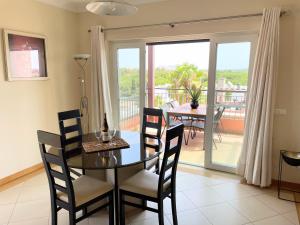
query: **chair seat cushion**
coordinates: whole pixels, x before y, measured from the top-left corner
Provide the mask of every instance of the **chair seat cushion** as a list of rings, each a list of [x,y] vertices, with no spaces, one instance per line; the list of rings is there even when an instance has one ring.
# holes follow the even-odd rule
[[[126,180],[121,184],[120,189],[126,191],[138,194],[155,198],[158,198],[158,189],[159,175],[153,173],[147,170],[142,170],[130,178]],[[171,184],[170,180],[164,184],[164,191],[165,191],[169,188]]]
[[[82,175],[77,179],[73,181],[73,185],[75,197],[76,206],[79,206],[96,198],[109,192],[110,191],[114,188],[112,184],[107,182],[102,181],[86,175]],[[68,198],[67,194],[62,192],[57,192],[57,197],[61,200],[68,202]]]

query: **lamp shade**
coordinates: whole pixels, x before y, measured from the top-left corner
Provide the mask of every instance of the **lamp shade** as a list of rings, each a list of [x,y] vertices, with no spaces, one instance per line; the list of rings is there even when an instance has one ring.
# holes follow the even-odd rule
[[[90,56],[89,54],[76,54],[72,56],[74,57],[73,58],[76,60],[86,60],[91,57]]]
[[[127,3],[111,1],[94,1],[96,2],[91,2],[87,4],[86,8],[88,11],[98,15],[105,16],[126,16],[131,15],[137,12],[137,7]]]

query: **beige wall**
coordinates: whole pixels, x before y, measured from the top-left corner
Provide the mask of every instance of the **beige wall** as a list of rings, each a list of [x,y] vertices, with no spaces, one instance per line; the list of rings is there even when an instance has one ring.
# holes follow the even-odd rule
[[[54,132],[58,132],[57,112],[63,110],[70,109],[78,106],[79,92],[79,84],[76,74],[78,74],[76,65],[72,59],[72,55],[78,52],[78,15],[30,0],[0,0],[0,29],[6,28],[21,31],[45,35],[47,38],[47,49],[49,80],[45,81],[23,81],[9,82],[5,81],[4,60],[2,48],[2,34],[0,40],[0,121],[0,179],[21,170],[41,162],[37,141],[36,133],[37,129],[43,129]]]
[[[300,4],[299,0],[254,0],[250,1],[230,0],[225,1],[221,0],[171,0],[169,1],[141,6],[138,14],[129,17],[121,18],[105,18],[86,13],[80,15],[80,48],[82,52],[89,52],[90,50],[88,29],[93,25],[102,25],[106,27],[113,27],[148,24],[202,18],[226,16],[261,12],[264,7],[281,6],[290,10],[290,15],[283,17],[281,22],[280,61],[276,103],[276,107],[287,109],[287,116],[275,116],[274,123],[273,141],[274,177],[276,177],[278,166],[278,160],[279,150],[285,148],[300,151],[300,106],[299,102],[300,92],[300,60]],[[258,30],[260,25],[260,18],[254,18],[250,19],[244,19],[218,22],[202,23],[191,25],[180,25],[173,29],[166,27],[141,29],[139,30],[111,31],[106,33],[107,39],[111,40],[126,39],[132,39],[150,37],[185,35],[189,37],[194,34],[199,34],[225,32],[253,30]],[[295,182],[300,182],[300,171],[296,170],[289,170],[287,180]]]

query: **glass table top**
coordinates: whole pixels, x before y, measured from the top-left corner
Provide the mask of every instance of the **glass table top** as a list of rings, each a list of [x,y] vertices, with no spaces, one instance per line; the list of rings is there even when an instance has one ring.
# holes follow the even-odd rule
[[[123,138],[130,146],[129,148],[107,151],[88,153],[84,151],[81,145],[80,145],[78,153],[71,157],[67,159],[68,166],[72,168],[93,170],[94,169],[108,169],[124,167],[141,163],[152,159],[158,156],[161,152],[163,148],[163,144],[161,141],[152,139],[144,138],[142,134],[137,132],[123,131],[117,131],[116,136]],[[154,148],[145,148],[144,145],[146,143],[156,144],[160,146],[160,152],[155,152]],[[83,142],[91,141],[95,141],[96,139],[94,134],[83,135]]]

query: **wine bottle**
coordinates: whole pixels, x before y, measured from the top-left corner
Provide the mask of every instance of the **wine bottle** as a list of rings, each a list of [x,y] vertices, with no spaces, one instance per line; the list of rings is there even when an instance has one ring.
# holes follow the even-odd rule
[[[102,134],[103,142],[105,143],[109,142],[109,129],[107,121],[106,112],[104,115],[103,128],[102,132],[103,136]]]
[[[108,132],[109,130],[109,129],[107,121],[106,113],[104,113],[104,117],[103,128],[103,132]]]

